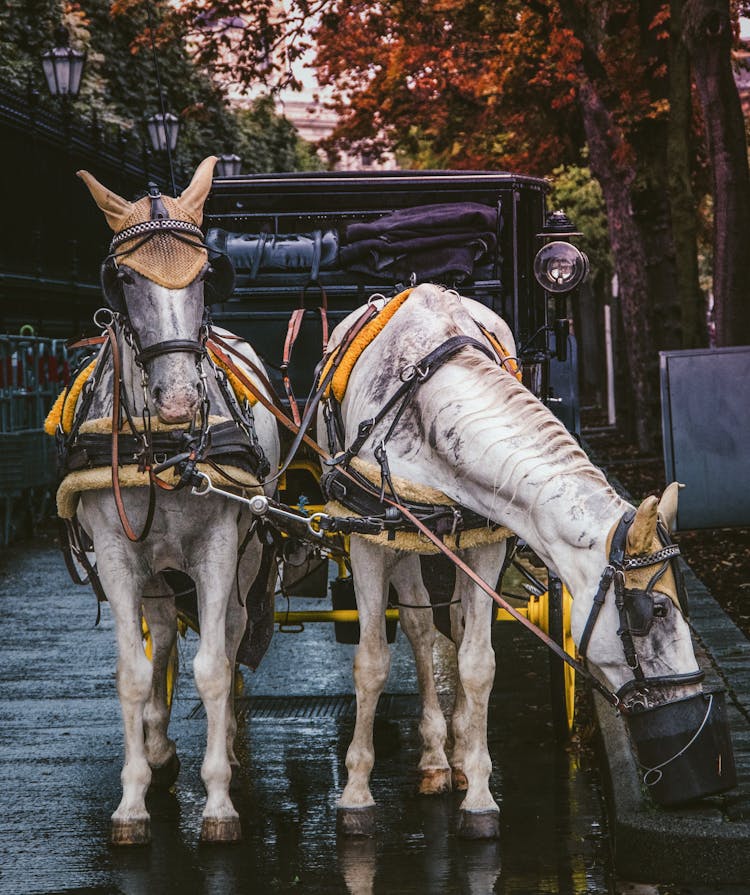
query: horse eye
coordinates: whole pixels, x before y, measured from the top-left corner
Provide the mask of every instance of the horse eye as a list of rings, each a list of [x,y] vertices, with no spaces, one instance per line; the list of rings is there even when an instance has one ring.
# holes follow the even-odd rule
[[[118,279],[123,283],[127,285],[134,285],[134,279],[128,274],[121,270],[118,273]]]
[[[663,618],[667,616],[669,611],[669,599],[663,599],[665,600],[655,601],[653,611],[653,616],[657,618]]]

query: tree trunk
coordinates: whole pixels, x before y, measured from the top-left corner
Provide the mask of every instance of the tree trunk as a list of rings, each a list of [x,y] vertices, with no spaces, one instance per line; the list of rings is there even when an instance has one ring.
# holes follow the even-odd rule
[[[692,116],[692,84],[689,58],[682,34],[684,0],[672,0],[671,5],[668,70],[669,74],[668,166],[668,184],[676,262],[676,274],[680,305],[680,347],[685,349],[702,347],[707,344],[706,302],[699,285],[697,245],[697,218],[696,203],[692,185],[691,164],[693,147]]]
[[[719,346],[750,345],[750,278],[747,274],[747,238],[750,231],[750,180],[744,122],[738,93],[732,71],[731,54],[732,36],[728,0],[686,0],[683,15],[683,37],[690,53],[693,71],[703,110],[713,177],[714,213],[714,294],[716,342]]]
[[[601,185],[607,208],[609,231],[620,290],[620,299],[629,365],[629,376],[633,399],[632,418],[634,432],[640,451],[653,452],[657,443],[660,418],[658,404],[658,363],[648,311],[648,294],[647,255],[642,236],[633,216],[631,190],[636,172],[614,162],[621,154],[622,137],[611,115],[589,79],[583,74],[578,90],[584,126],[589,149],[591,169]]]

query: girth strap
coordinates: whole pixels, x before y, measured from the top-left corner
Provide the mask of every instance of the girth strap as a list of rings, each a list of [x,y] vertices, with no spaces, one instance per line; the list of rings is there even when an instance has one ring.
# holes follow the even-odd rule
[[[414,527],[395,507],[387,506],[373,491],[374,484],[352,467],[345,471],[335,468],[325,473],[321,480],[321,489],[327,500],[337,501],[359,516],[382,520],[383,527],[388,533],[405,530],[413,531]],[[421,521],[441,537],[450,534],[458,534],[463,531],[489,527],[486,517],[467,508],[455,504],[445,505],[421,503],[400,498],[400,503],[408,507]]]

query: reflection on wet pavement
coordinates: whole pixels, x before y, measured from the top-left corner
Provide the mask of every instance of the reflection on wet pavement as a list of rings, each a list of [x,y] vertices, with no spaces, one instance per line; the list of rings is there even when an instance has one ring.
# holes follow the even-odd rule
[[[183,764],[174,793],[151,793],[152,845],[132,850],[113,849],[107,844],[109,817],[118,801],[123,736],[114,683],[114,640],[111,617],[105,607],[101,627],[94,629],[95,604],[89,591],[71,586],[54,547],[24,545],[0,558],[5,576],[2,599],[6,637],[0,660],[2,731],[0,843],[3,851],[0,891],[20,895],[39,892],[208,893],[425,893],[605,895],[613,890],[608,863],[608,845],[597,773],[585,753],[555,747],[547,693],[547,655],[515,624],[495,626],[498,667],[490,720],[490,746],[495,766],[491,786],[502,808],[500,843],[461,842],[453,831],[460,796],[420,797],[415,794],[418,738],[413,664],[405,638],[399,633],[388,692],[397,695],[376,720],[376,762],[371,786],[378,803],[377,836],[369,841],[336,839],[334,802],[344,783],[344,758],[354,724],[350,712],[325,709],[337,701],[322,699],[316,717],[300,717],[296,710],[252,711],[252,697],[333,696],[351,694],[351,647],[335,644],[330,626],[314,624],[298,635],[278,635],[258,674],[245,673],[249,710],[240,728],[238,751],[242,767],[233,796],[241,816],[244,842],[233,846],[204,846],[197,842],[204,796],[199,774],[206,732],[189,668],[197,641],[192,635],[181,646],[181,676],[171,729]],[[449,659],[441,659],[441,692],[449,698]],[[439,655],[448,657],[450,648],[443,642]]]

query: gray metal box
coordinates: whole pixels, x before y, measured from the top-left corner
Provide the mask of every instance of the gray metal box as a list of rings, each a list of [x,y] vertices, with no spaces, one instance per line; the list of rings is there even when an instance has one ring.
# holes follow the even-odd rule
[[[680,530],[750,525],[750,346],[738,347],[660,352],[662,420],[666,477],[668,482],[679,481],[687,486],[680,492],[677,526]]]

